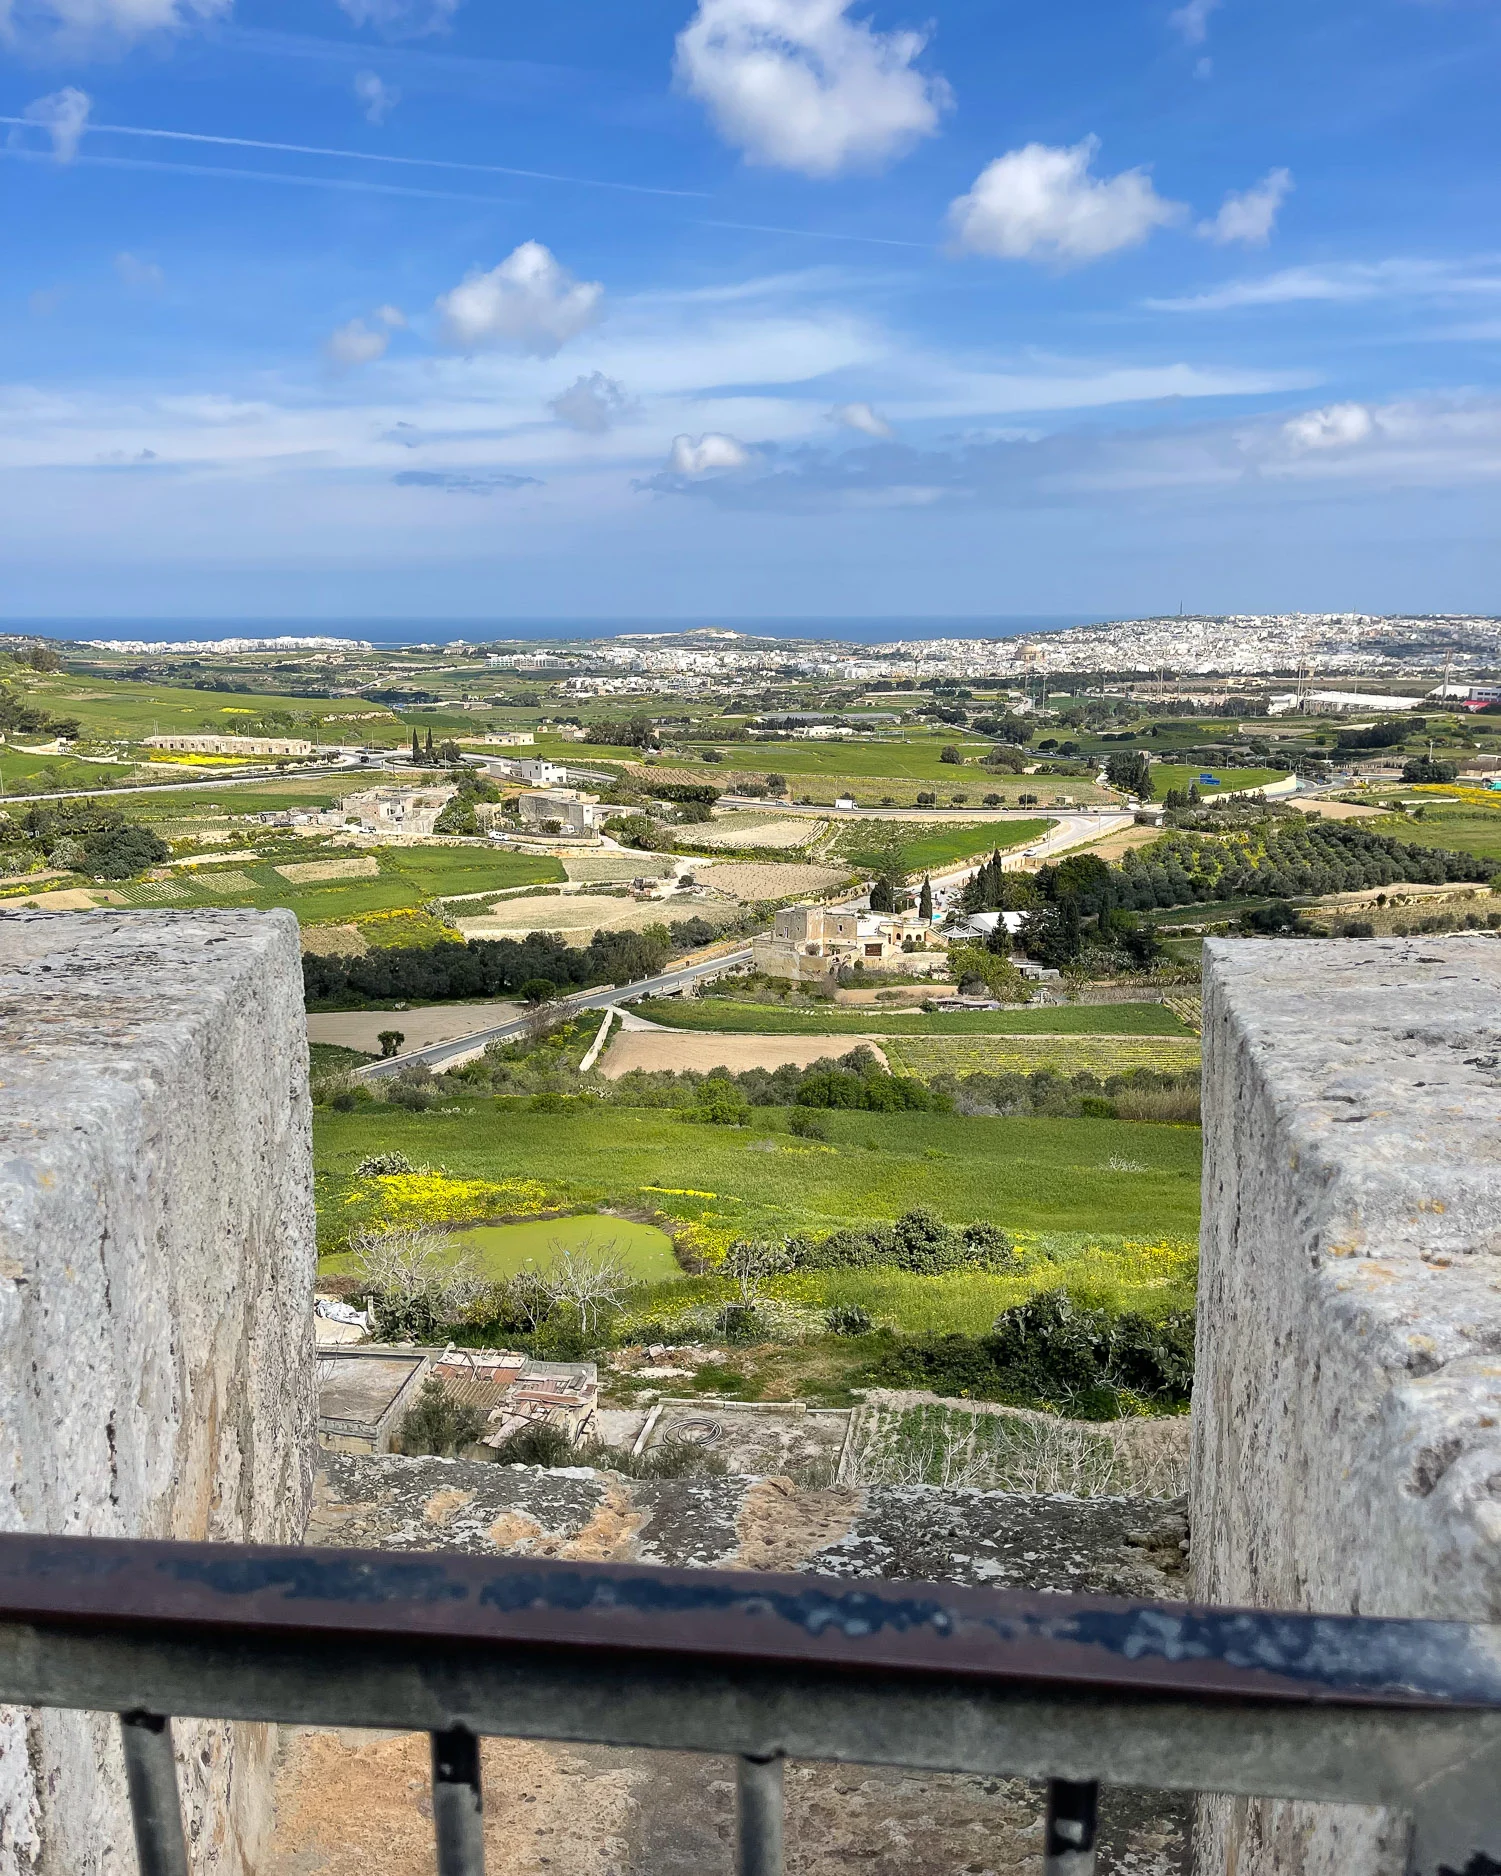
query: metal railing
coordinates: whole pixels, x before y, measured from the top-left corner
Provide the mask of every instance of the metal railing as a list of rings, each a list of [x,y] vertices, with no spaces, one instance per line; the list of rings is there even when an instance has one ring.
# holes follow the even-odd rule
[[[141,1876],[188,1876],[169,1716],[429,1732],[439,1876],[478,1876],[484,1865],[479,1738],[497,1735],[733,1756],[737,1760],[740,1876],[779,1876],[782,1863],[782,1762],[788,1758],[1047,1780],[1047,1876],[1090,1876],[1100,1785],[1268,1796],[1384,1807],[1411,1817],[1409,1870],[1416,1876],[1495,1876],[1501,1861],[1501,1630],[1453,1623],[1284,1614],[892,1582],[459,1555],[0,1536],[0,1702],[119,1713]]]

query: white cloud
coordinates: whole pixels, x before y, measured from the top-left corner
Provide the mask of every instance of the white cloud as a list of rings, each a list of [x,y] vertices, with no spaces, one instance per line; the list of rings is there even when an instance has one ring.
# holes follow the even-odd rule
[[[754,163],[794,170],[817,177],[883,166],[920,138],[934,133],[951,97],[947,84],[914,68],[926,36],[915,31],[877,32],[868,23],[847,17],[851,0],[700,0],[697,13],[677,39],[675,70],[679,85],[707,106],[721,136]]]
[[[630,410],[630,401],[622,384],[598,371],[581,376],[568,388],[549,401],[549,407],[559,421],[582,433],[599,435],[609,431],[617,420]]]
[[[1298,452],[1349,448],[1369,440],[1376,429],[1376,420],[1370,408],[1359,403],[1347,402],[1305,413],[1286,422],[1282,427],[1282,433],[1291,447]]]
[[[1346,263],[1323,268],[1290,268],[1257,278],[1231,281],[1198,295],[1144,301],[1151,310],[1187,312],[1235,310],[1245,307],[1312,302],[1344,303],[1370,300],[1427,299],[1442,301],[1501,295],[1501,275],[1496,272],[1493,256],[1476,261],[1440,262],[1399,258],[1373,263]]]
[[[1294,187],[1291,172],[1285,168],[1275,168],[1261,181],[1242,193],[1228,193],[1217,215],[1197,224],[1195,232],[1219,245],[1239,243],[1249,246],[1264,246],[1270,238],[1280,207]]]
[[[669,473],[696,478],[717,471],[741,468],[750,461],[750,452],[734,437],[720,433],[708,432],[696,440],[685,434],[674,437],[668,460]]]
[[[165,276],[160,266],[126,251],[122,251],[113,258],[116,272],[123,285],[130,288],[147,292],[160,292],[165,284]]]
[[[362,318],[354,318],[334,330],[325,343],[325,353],[330,363],[339,368],[346,369],[375,361],[384,355],[389,345],[389,331],[371,329]]]
[[[388,85],[373,71],[363,70],[355,74],[353,85],[354,94],[364,108],[366,120],[373,125],[380,126],[401,98],[399,89]]]
[[[69,86],[36,100],[26,106],[23,115],[26,121],[45,130],[50,137],[56,159],[62,163],[70,163],[77,154],[92,106],[90,95],[75,87]]]
[[[881,440],[890,440],[896,435],[891,425],[875,411],[868,402],[852,402],[835,406],[825,414],[828,421]]]
[[[951,204],[949,215],[958,248],[998,258],[1075,261],[1090,261],[1145,241],[1155,228],[1182,219],[1183,207],[1158,196],[1147,173],[1140,167],[1103,180],[1089,174],[1098,139],[1091,136],[1069,148],[1030,144],[993,161],[981,173],[970,192]]]
[[[389,39],[398,39],[419,37],[448,29],[460,0],[339,0],[339,5],[355,26],[372,29]]]
[[[569,340],[598,322],[602,314],[603,284],[578,281],[544,245],[531,240],[518,246],[506,259],[488,272],[475,272],[436,301],[447,343],[469,352],[500,346],[550,358]]]
[[[67,41],[136,39],[152,32],[179,29],[229,13],[233,0],[0,0],[0,37],[12,39],[42,35]]]
[[[1169,14],[1170,23],[1181,33],[1185,43],[1191,46],[1202,45],[1207,38],[1209,16],[1222,4],[1222,0],[1186,0],[1186,4]]]

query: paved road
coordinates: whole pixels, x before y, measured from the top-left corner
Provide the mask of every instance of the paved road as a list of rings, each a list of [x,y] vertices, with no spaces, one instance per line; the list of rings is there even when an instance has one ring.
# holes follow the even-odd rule
[[[586,991],[564,999],[552,1006],[559,1014],[570,1015],[587,1009],[601,1009],[624,1000],[666,993],[749,962],[752,950],[747,946],[722,957],[627,985]],[[356,1079],[372,1079],[390,1075],[419,1062],[434,1070],[454,1066],[476,1055],[492,1042],[512,1040],[525,1035],[530,1018],[522,1018],[505,1024],[476,1031],[462,1038],[410,1052],[351,1071]],[[390,1021],[394,1028],[400,1013],[391,1014]]]

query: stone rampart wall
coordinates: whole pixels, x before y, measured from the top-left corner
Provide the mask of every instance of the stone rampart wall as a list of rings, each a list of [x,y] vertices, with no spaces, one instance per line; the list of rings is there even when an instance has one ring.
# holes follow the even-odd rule
[[[0,1529],[181,1539],[300,1541],[308,1512],[315,1427],[311,1315],[314,1244],[307,1066],[297,928],[289,913],[6,914],[0,930]],[[0,1876],[91,1876],[135,1867],[116,1726],[110,1717],[0,1710]],[[253,1867],[270,1825],[268,1770],[274,1743],[267,1728],[190,1724],[177,1728],[184,1806],[196,1872],[237,1876]]]
[[[1205,1174],[1192,1492],[1193,1594],[1200,1601],[1374,1615],[1501,1621],[1501,941],[1468,936],[1408,941],[1213,941],[1206,946],[1204,1017]],[[1404,1833],[1393,1820],[1341,1807],[1214,1801],[1202,1808],[1197,1867],[1216,1876],[1365,1876],[1401,1870]]]

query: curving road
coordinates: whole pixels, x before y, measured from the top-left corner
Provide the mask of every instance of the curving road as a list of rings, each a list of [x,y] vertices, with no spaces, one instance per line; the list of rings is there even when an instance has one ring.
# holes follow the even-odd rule
[[[621,987],[606,987],[588,990],[560,1000],[550,1008],[562,1015],[571,1015],[587,1009],[601,1009],[624,1000],[667,993],[749,962],[752,955],[748,946],[701,964],[688,966]],[[475,1031],[464,1037],[412,1051],[353,1070],[353,1079],[364,1080],[389,1076],[419,1062],[436,1071],[444,1067],[452,1067],[481,1053],[492,1042],[515,1040],[527,1033],[530,1017]]]

